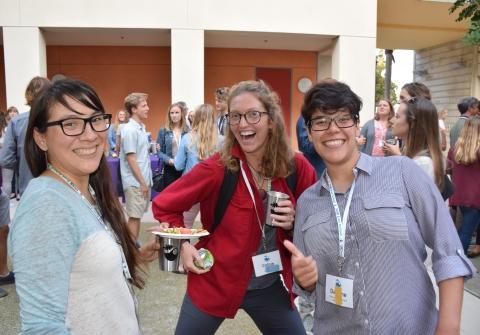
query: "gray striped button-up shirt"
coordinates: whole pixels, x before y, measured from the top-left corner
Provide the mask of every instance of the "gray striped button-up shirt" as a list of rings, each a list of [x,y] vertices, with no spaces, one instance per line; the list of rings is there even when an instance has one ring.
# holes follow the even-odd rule
[[[477,271],[465,255],[447,208],[435,184],[412,160],[401,156],[376,158],[361,154],[356,166],[358,173],[347,225],[345,252],[346,259],[341,276],[354,279],[354,309],[337,306],[325,301],[325,286],[326,274],[340,276],[337,265],[338,247],[338,227],[324,174],[318,182],[304,192],[297,202],[294,243],[306,255],[312,255],[317,263],[319,277],[315,291],[310,294],[295,284],[295,291],[308,299],[314,299],[316,305],[314,329],[314,334],[434,334],[438,317],[434,289],[424,264],[427,255],[425,244],[432,249],[433,270],[437,283],[447,279],[463,276],[469,278]],[[342,194],[336,193],[336,197],[342,214],[348,193]]]

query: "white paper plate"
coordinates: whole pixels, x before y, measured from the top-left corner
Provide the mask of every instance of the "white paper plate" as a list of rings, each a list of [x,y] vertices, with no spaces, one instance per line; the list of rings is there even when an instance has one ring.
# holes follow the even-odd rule
[[[209,235],[209,232],[205,230],[205,231],[199,233],[193,234],[184,234],[168,233],[156,231],[152,231],[152,233],[158,235],[162,237],[176,239],[184,239],[197,238]]]

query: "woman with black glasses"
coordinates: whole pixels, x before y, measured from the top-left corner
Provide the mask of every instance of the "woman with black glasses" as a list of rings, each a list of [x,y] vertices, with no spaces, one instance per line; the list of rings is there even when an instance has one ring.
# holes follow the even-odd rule
[[[138,251],[129,234],[121,205],[113,193],[107,164],[104,155],[107,131],[110,126],[111,115],[106,113],[97,95],[89,86],[82,82],[64,79],[46,87],[37,98],[30,113],[25,145],[26,159],[35,179],[31,180],[16,211],[9,237],[9,243],[20,304],[20,313],[23,334],[64,334],[68,333],[93,334],[105,333],[124,334],[140,334],[136,304],[132,286],[143,287],[144,283],[139,266],[141,262],[153,259],[158,245],[151,242]]]
[[[188,285],[176,329],[176,334],[214,334],[225,318],[234,318],[239,308],[243,308],[249,315],[263,334],[306,334],[299,315],[292,305],[292,274],[288,254],[282,243],[284,239],[291,239],[295,212],[294,208],[296,200],[303,191],[315,181],[315,171],[302,155],[293,153],[285,133],[285,128],[277,96],[262,81],[246,81],[233,86],[229,92],[227,121],[229,125],[222,151],[199,163],[189,172],[153,200],[153,211],[156,219],[172,226],[184,226],[183,212],[200,202],[202,226],[210,231],[210,235],[203,238],[194,246],[187,242],[182,243],[181,258],[188,275]],[[227,197],[221,191],[229,173],[238,177],[233,183],[233,193],[226,204],[226,209],[219,221],[215,221],[217,204]],[[290,200],[282,200],[270,215],[272,226],[266,224],[267,192],[272,190],[288,194]],[[210,270],[198,269],[193,262],[199,259],[198,248],[207,248],[213,255],[216,261]],[[296,175],[296,183],[287,184],[288,175]]]

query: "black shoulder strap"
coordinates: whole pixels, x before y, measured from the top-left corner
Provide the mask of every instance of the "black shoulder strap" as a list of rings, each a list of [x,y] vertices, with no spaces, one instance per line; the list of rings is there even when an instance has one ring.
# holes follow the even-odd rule
[[[215,209],[214,218],[214,222],[210,230],[211,235],[220,223],[225,213],[227,207],[232,197],[236,187],[239,177],[239,171],[234,172],[225,167],[224,173],[224,177],[219,193]],[[296,193],[297,178],[297,174],[295,162],[294,160],[292,163],[292,173],[287,176],[286,181],[287,184],[293,195]]]
[[[292,170],[291,174],[286,177],[286,182],[289,188],[293,195],[297,194],[296,193],[297,179],[297,174],[295,160],[292,163]]]
[[[225,213],[227,207],[232,197],[236,187],[238,181],[239,175],[239,171],[234,172],[225,167],[224,178],[218,196],[214,217],[214,222],[210,230],[212,234],[219,224],[223,217]]]

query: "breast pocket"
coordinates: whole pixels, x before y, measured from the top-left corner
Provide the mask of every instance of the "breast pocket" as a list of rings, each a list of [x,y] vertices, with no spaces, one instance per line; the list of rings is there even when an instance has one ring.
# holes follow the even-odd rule
[[[405,205],[403,198],[400,194],[383,194],[380,196],[370,197],[363,200],[366,216],[368,223],[370,237],[374,240],[379,242],[395,240],[408,240],[408,228],[405,215],[403,210]]]
[[[303,238],[308,250],[306,250],[307,254],[320,257],[324,257],[325,255],[336,254],[338,251],[338,239],[336,233],[331,225],[332,216],[331,215],[331,209],[329,208],[315,213],[307,217],[301,228]]]

